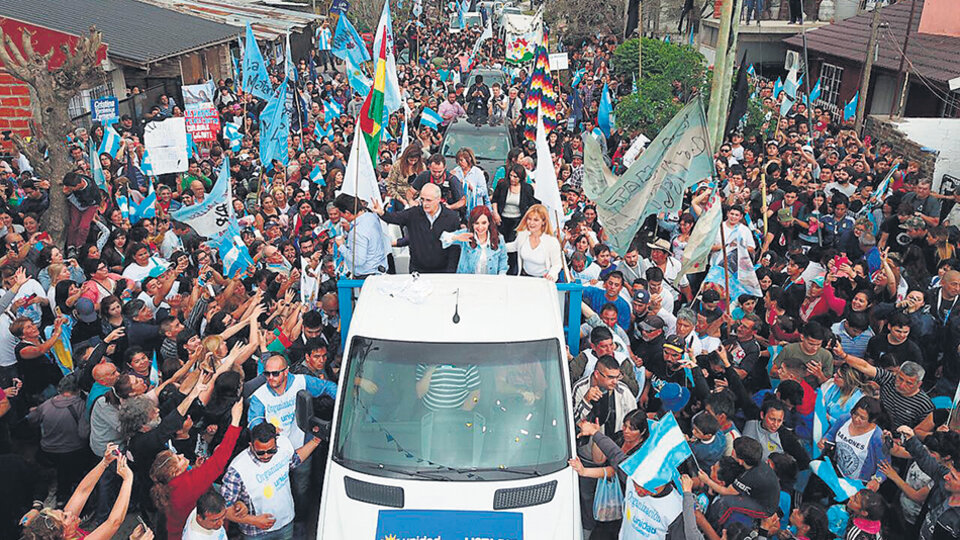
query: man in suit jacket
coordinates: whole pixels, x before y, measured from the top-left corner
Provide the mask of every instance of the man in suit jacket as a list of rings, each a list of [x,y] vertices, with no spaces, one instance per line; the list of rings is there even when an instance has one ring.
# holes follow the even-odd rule
[[[410,252],[410,272],[429,273],[456,273],[460,252],[459,246],[454,245],[444,250],[439,237],[444,232],[454,232],[460,229],[460,217],[458,213],[442,205],[440,188],[434,184],[428,183],[420,190],[420,205],[408,208],[398,212],[385,212],[380,205],[375,204],[372,210],[386,222],[406,226]]]

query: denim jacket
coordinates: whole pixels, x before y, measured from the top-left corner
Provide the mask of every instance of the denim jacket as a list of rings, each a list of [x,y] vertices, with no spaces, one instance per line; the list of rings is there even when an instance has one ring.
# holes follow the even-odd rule
[[[480,273],[493,275],[506,273],[508,268],[506,245],[503,236],[499,235],[498,249],[494,250],[487,248],[487,258],[485,272],[476,272],[477,264],[482,252],[485,248],[481,246],[471,247],[470,243],[454,240],[455,236],[468,231],[464,228],[455,232],[445,232],[441,234],[441,242],[444,249],[457,244],[462,248],[456,273],[469,274]]]

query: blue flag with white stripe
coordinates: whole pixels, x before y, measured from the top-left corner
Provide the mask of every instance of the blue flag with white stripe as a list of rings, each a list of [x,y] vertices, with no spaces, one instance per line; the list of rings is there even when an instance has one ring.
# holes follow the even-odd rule
[[[228,122],[224,124],[223,134],[224,138],[229,142],[229,148],[234,152],[239,152],[242,146],[242,139],[243,137],[239,130],[238,126],[232,123]]]
[[[810,461],[810,468],[833,492],[837,501],[842,502],[850,498],[865,487],[862,481],[838,476],[837,472],[829,458],[824,456],[822,460]]]
[[[104,191],[108,191],[101,163],[92,140],[91,141],[88,158],[90,162],[91,172],[93,179],[98,187],[99,188]]]
[[[782,82],[780,77],[778,77],[778,78],[775,82],[773,93],[773,98],[776,99],[779,94],[783,89],[783,82]]]
[[[859,91],[858,91],[849,102],[844,106],[843,111],[843,121],[845,122],[855,117],[857,111],[859,96]]]
[[[819,78],[814,87],[811,91],[809,97],[809,102],[811,103],[817,100],[820,96],[822,92],[821,87],[821,82]]]
[[[365,95],[369,93],[372,85],[372,80],[365,75],[360,67],[356,65],[348,58],[346,62],[345,70],[347,75],[349,84],[352,90],[358,94]]]
[[[325,138],[330,138],[333,136],[333,132],[332,127],[328,124],[322,124],[318,121],[316,121],[314,129],[314,135],[316,140],[319,141]]]
[[[830,425],[826,407],[826,396],[822,387],[817,389],[812,431],[813,453],[813,458],[819,458],[822,452],[817,444],[824,436],[829,429]]]
[[[235,218],[232,202],[232,193],[230,181],[230,170],[229,159],[225,158],[218,173],[218,177],[211,191],[202,202],[192,205],[183,207],[171,213],[171,219],[189,224],[199,235],[209,238],[215,238],[225,230],[230,219]]]
[[[151,177],[156,176],[153,168],[152,161],[149,156],[148,152],[145,147],[141,159],[140,168],[144,175]]]
[[[261,99],[267,99],[270,95],[272,88],[262,54],[260,50],[249,22],[246,23],[246,42],[243,48],[242,71],[242,82],[241,87],[243,91]]]
[[[751,63],[748,67],[746,73],[750,76],[756,76],[754,65]]]
[[[130,200],[126,192],[122,193],[118,190],[115,196],[117,207],[121,212],[122,218],[126,220],[130,218],[131,208]]]
[[[691,456],[692,452],[673,414],[669,413],[658,422],[650,426],[648,439],[636,452],[625,461],[620,464],[620,468],[638,485],[649,491],[654,492],[658,488],[674,480],[679,474],[677,469],[685,460]]]
[[[227,227],[226,231],[216,240],[216,244],[223,266],[225,272],[229,278],[233,278],[255,264],[246,245],[241,238],[240,231],[236,220],[231,220]]]
[[[310,173],[309,176],[310,181],[315,184],[322,187],[326,185],[320,166],[316,165]]]
[[[98,151],[98,154],[108,154],[114,158],[117,158],[122,144],[122,139],[118,133],[112,128],[106,128],[103,130],[104,136]]]
[[[187,153],[189,158],[199,157],[199,150],[197,146],[191,133],[187,132],[186,135]]]
[[[324,123],[329,122],[338,118],[343,114],[343,106],[333,100],[323,101],[324,113]]]
[[[421,114],[420,125],[430,127],[435,130],[438,130],[439,126],[443,120],[441,116],[435,111],[429,108],[424,108]]]
[[[139,204],[134,203],[130,205],[130,221],[132,225],[143,219],[152,218],[156,218],[156,209],[155,205],[157,201],[155,190],[152,182],[148,182],[148,194],[143,198]]]

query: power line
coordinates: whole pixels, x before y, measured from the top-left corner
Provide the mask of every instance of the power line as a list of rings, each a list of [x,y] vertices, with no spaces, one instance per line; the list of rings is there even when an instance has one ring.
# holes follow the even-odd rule
[[[950,93],[942,94],[943,90],[936,88],[928,78],[921,74],[910,58],[903,50],[899,42],[895,37],[890,29],[886,28],[886,33],[885,37],[894,45],[900,54],[906,61],[910,69],[910,73],[914,74],[927,89],[940,101],[946,105],[951,105]]]

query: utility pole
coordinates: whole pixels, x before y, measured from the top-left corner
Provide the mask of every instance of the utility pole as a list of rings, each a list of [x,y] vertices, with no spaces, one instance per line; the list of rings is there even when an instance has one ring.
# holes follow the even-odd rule
[[[859,134],[863,125],[867,100],[868,96],[870,79],[876,52],[878,32],[880,24],[881,7],[879,2],[874,3],[874,11],[871,26],[871,32],[860,86],[855,123],[855,130]]]
[[[637,84],[639,89],[640,81],[642,74],[642,41],[644,32],[643,31],[643,12],[644,2],[641,0],[638,3],[638,24],[637,28],[638,32],[638,65]]]
[[[729,84],[729,72],[726,65],[727,55],[731,28],[734,0],[723,0],[721,7],[719,25],[719,33],[716,45],[713,77],[707,118],[708,129],[714,153],[722,142],[720,135],[723,128],[724,115],[726,107],[722,100],[724,80]]]
[[[892,101],[889,116],[892,120],[895,114],[902,117],[909,80],[909,76],[904,70],[907,50],[909,43],[910,34],[915,16],[916,0],[911,0],[911,8],[905,33],[901,56],[898,69],[898,77],[896,86],[900,91],[898,98]]]

